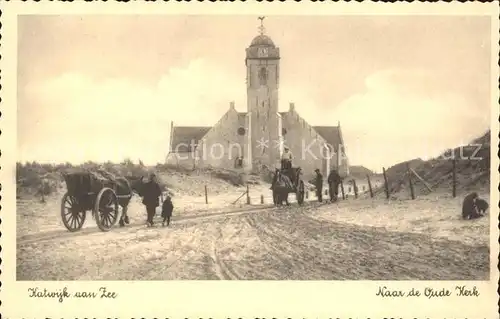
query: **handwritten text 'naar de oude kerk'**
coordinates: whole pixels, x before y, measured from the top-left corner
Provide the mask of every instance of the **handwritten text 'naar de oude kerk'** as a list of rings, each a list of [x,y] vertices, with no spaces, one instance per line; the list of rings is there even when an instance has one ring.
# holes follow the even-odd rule
[[[396,290],[390,289],[385,286],[380,286],[375,296],[392,298],[405,297],[425,297],[430,299],[433,298],[440,298],[449,297],[454,295],[460,297],[479,297],[480,294],[476,286],[470,287],[463,285],[457,285],[452,289],[442,288],[438,289],[429,287],[425,287],[423,290],[414,288],[406,291],[402,290]]]

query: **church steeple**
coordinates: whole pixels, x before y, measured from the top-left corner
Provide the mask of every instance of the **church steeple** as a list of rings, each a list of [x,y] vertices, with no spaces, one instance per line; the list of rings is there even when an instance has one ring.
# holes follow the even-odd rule
[[[274,147],[279,138],[278,131],[278,117],[277,119],[278,105],[279,69],[279,50],[269,36],[264,34],[265,30],[263,23],[264,17],[259,15],[260,25],[258,28],[259,33],[252,41],[250,45],[246,50],[247,86],[247,108],[249,113],[251,126],[251,148],[253,167],[258,169],[260,163],[272,168],[277,160],[279,162],[279,150]],[[263,141],[269,141],[264,144],[268,147],[263,147]]]

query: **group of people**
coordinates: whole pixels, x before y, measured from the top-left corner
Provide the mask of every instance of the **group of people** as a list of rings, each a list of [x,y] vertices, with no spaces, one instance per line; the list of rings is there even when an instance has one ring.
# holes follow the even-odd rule
[[[153,219],[156,213],[156,209],[160,204],[160,197],[163,197],[162,191],[155,174],[151,173],[148,181],[143,186],[139,195],[143,198],[142,203],[145,205],[147,213],[147,225],[151,228],[154,224]],[[479,197],[477,193],[474,192],[467,195],[464,199],[462,207],[462,218],[466,220],[479,218],[483,216],[488,208],[488,203]],[[338,200],[338,189],[342,179],[336,169],[332,169],[329,174],[327,180],[329,187],[330,202],[334,202]],[[174,207],[170,195],[167,195],[162,202],[162,210],[161,215],[163,219],[162,226],[170,226],[170,221]],[[319,202],[323,202],[323,176],[319,169],[315,169],[316,177],[315,175],[314,183],[316,190],[316,195]],[[288,148],[285,148],[281,161],[281,169],[292,169],[292,156]]]
[[[160,197],[163,197],[162,191],[155,174],[151,173],[149,176],[149,180],[143,186],[141,191],[139,195],[143,198],[142,203],[145,205],[147,214],[147,226],[152,227],[154,223],[153,219],[156,213],[156,209],[160,204]],[[161,226],[170,225],[170,221],[174,207],[171,198],[171,196],[167,194],[165,198],[162,203],[162,210],[161,215],[163,219]]]
[[[338,189],[341,182],[341,178],[336,169],[332,169],[329,174],[327,180],[329,188],[330,201],[335,203],[338,199]],[[316,175],[314,180],[314,184],[316,189],[316,195],[319,202],[323,202],[323,176],[318,168],[315,171]]]
[[[338,198],[338,188],[341,181],[341,177],[337,171],[338,170],[332,169],[329,174],[327,180],[329,188],[330,201],[335,202]],[[316,195],[319,202],[323,202],[323,176],[318,168],[315,171],[316,175],[313,183],[316,189]],[[281,169],[284,170],[292,168],[292,155],[288,147],[285,147],[281,159]]]

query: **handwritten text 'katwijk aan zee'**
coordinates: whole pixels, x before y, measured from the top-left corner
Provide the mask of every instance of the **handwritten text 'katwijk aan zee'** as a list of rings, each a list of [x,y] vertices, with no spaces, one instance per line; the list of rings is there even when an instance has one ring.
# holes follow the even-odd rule
[[[414,288],[407,291],[399,290],[394,290],[390,289],[385,286],[380,286],[375,296],[384,297],[394,298],[401,297],[425,297],[430,299],[433,298],[438,298],[449,297],[453,295],[460,297],[479,297],[480,294],[476,287],[477,286],[469,287],[463,285],[459,285],[454,287],[454,289],[448,289],[444,288],[438,289],[427,287],[422,290]]]
[[[50,291],[45,288],[43,289],[37,287],[33,288],[28,288],[28,293],[30,298],[52,298],[56,299],[60,302],[63,302],[64,299],[72,298],[79,299],[115,299],[118,293],[107,290],[106,287],[101,287],[96,291],[78,291],[72,292],[68,291],[67,287],[54,291]]]

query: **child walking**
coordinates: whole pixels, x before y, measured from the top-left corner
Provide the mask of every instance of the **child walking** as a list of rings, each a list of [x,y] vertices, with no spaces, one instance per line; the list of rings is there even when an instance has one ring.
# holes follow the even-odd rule
[[[170,222],[170,218],[171,218],[174,206],[173,205],[170,195],[167,195],[162,205],[162,215],[163,219],[162,226],[165,226],[165,221],[166,223],[166,225],[169,226]]]

